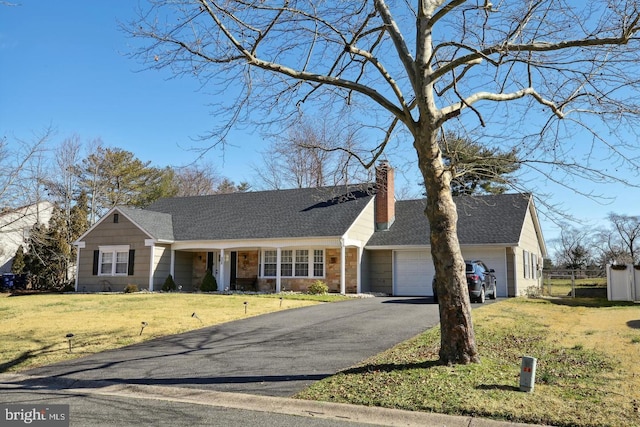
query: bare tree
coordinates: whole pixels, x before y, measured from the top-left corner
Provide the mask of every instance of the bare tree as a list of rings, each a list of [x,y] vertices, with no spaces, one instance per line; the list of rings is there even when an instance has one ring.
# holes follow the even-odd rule
[[[337,123],[342,116],[358,122],[370,133],[379,132],[362,163],[370,168],[393,141],[414,146],[427,194],[426,214],[431,224],[431,248],[439,287],[441,328],[440,360],[445,363],[479,362],[457,229],[456,207],[451,196],[451,172],[443,160],[438,138],[448,126],[468,129],[483,128],[482,144],[516,147],[515,156],[561,185],[572,182],[566,176],[593,181],[626,180],[615,172],[631,165],[637,175],[637,155],[630,148],[638,111],[639,14],[636,0],[596,0],[585,3],[562,0],[500,1],[494,5],[488,0],[344,1],[290,0],[250,2],[242,0],[155,0],[128,29],[132,35],[150,41],[134,54],[152,68],[169,68],[178,75],[196,75],[208,89],[216,88],[224,100],[216,111],[229,114],[225,126],[211,132],[223,144],[230,128],[239,122],[275,125],[289,122],[301,112],[317,110]],[[587,194],[591,192],[576,184],[575,191]]]
[[[53,132],[48,128],[33,137],[31,141],[15,138],[9,143],[6,137],[0,139],[0,197],[0,212],[15,212],[26,206],[42,201],[42,183],[44,179],[43,160],[47,144]]]
[[[591,255],[590,250],[592,246],[591,241],[592,237],[589,230],[583,229],[578,229],[567,224],[564,224],[561,229],[560,236],[552,242],[555,248],[555,264],[564,268],[575,269],[584,268],[591,260]]]
[[[350,129],[343,129],[335,126],[322,119],[314,121],[303,119],[297,125],[290,128],[285,136],[276,136],[268,149],[262,153],[263,164],[255,166],[256,173],[262,187],[270,189],[319,187],[323,186],[365,182],[371,178],[350,153],[355,153],[360,145],[356,132]]]
[[[638,260],[637,247],[640,240],[640,216],[624,215],[620,214],[610,213],[608,217],[612,224],[613,228],[620,238],[623,246],[625,250],[630,257],[632,263],[636,263]]]
[[[65,217],[69,219],[72,206],[76,198],[80,192],[79,184],[80,184],[78,167],[81,161],[82,148],[82,144],[78,135],[73,135],[61,141],[63,142],[54,150],[53,169],[49,174],[49,178],[44,181],[48,193],[56,202],[63,211]]]
[[[633,263],[618,233],[610,228],[603,227],[595,231],[592,248],[594,255],[597,255],[597,262],[600,268],[605,269],[608,264],[622,264]]]
[[[175,169],[175,179],[177,188],[177,192],[176,196],[182,197],[187,196],[195,196],[217,194],[217,187],[221,184],[222,180],[221,176],[217,173],[212,165],[208,164],[199,165],[195,164],[189,166]]]

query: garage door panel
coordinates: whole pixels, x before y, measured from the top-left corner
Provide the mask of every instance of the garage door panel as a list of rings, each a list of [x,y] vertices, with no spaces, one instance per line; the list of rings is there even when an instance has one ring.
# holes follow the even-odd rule
[[[394,295],[399,296],[433,296],[431,282],[434,274],[434,270],[431,256],[428,250],[422,251],[398,251],[394,252]]]
[[[495,270],[497,285],[498,297],[507,297],[507,277],[506,254],[504,248],[465,248],[461,251],[465,260],[473,260],[478,259],[484,261],[487,266]]]

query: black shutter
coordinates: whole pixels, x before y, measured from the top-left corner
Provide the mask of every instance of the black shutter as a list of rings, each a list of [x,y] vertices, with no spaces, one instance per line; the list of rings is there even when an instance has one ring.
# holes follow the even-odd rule
[[[207,255],[207,270],[210,270],[213,274],[214,272],[213,266],[214,262],[214,253],[212,252],[208,252]]]
[[[128,275],[130,276],[134,275],[134,266],[135,250],[131,249],[130,251],[129,249],[128,269]]]
[[[99,257],[99,250],[94,250],[93,255],[93,274],[94,276],[98,275]]]

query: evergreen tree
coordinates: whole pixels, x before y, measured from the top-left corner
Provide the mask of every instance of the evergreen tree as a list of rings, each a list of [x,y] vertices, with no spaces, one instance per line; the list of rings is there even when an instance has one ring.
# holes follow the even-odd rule
[[[11,272],[14,274],[22,274],[25,269],[25,256],[24,249],[22,245],[17,248],[12,265]]]
[[[502,194],[507,188],[509,180],[508,175],[516,171],[520,166],[514,150],[504,152],[497,149],[493,149],[453,133],[447,133],[439,142],[442,152],[444,163],[448,166],[452,174],[451,189],[453,196],[479,194]]]
[[[144,207],[159,198],[175,194],[175,186],[171,185],[170,169],[161,169],[150,167],[150,162],[142,162],[131,152],[117,148],[105,148],[100,146],[81,163],[80,171],[83,190],[87,191],[90,208],[91,223],[108,210],[117,205],[127,205]]]
[[[24,260],[25,260],[25,266],[24,271],[29,274],[31,283],[34,288],[37,289],[45,288],[46,280],[44,279],[45,275],[45,244],[47,231],[45,226],[41,224],[35,224],[30,231],[27,249]]]

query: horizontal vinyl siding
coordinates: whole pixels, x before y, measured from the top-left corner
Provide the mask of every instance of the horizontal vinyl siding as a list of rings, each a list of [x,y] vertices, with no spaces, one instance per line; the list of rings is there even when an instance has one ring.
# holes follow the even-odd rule
[[[377,293],[392,294],[393,290],[392,250],[366,250],[365,254],[366,274],[363,274],[362,290],[365,292],[372,292]]]
[[[359,241],[364,245],[374,233],[374,225],[375,221],[374,208],[375,205],[373,199],[365,208],[358,217],[352,226],[351,226],[346,234],[347,239]]]
[[[149,284],[150,260],[151,248],[145,245],[145,240],[150,237],[129,221],[123,215],[119,215],[119,222],[113,223],[113,215],[109,215],[109,217],[105,218],[81,240],[85,246],[79,250],[78,283],[78,291],[83,292],[110,291],[122,291],[128,284],[135,284],[140,289],[147,289]],[[101,246],[111,246],[113,245],[129,245],[130,250],[135,250],[134,275],[130,276],[93,276],[93,252]]]
[[[154,249],[154,261],[153,268],[154,280],[153,282],[154,286],[154,290],[158,291],[162,289],[162,286],[170,273],[171,261],[171,252],[170,247],[164,246],[156,246]]]

